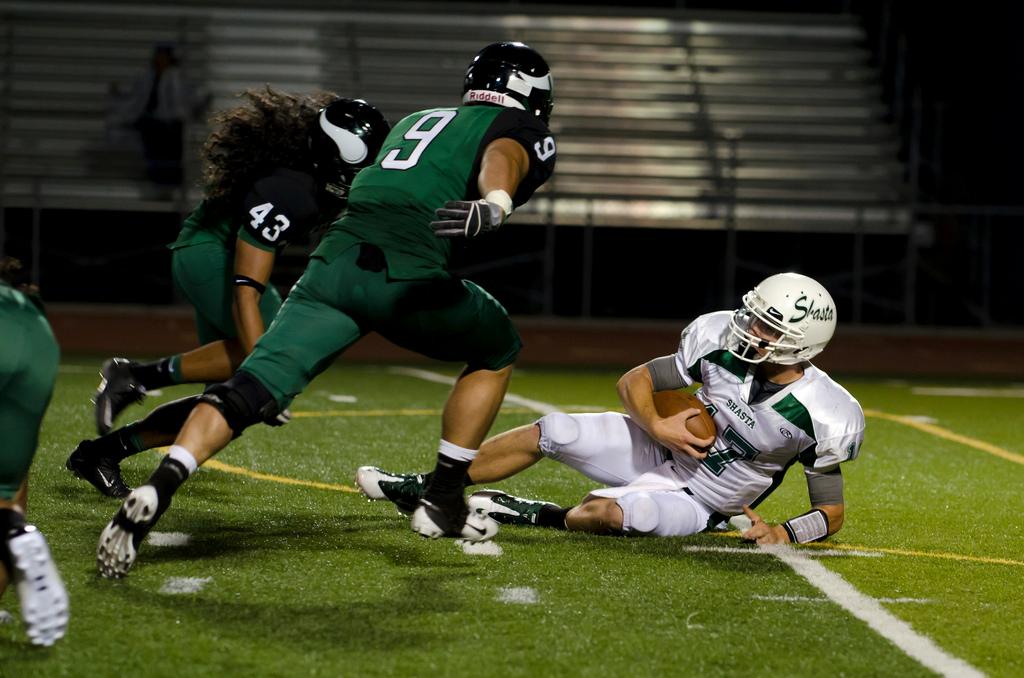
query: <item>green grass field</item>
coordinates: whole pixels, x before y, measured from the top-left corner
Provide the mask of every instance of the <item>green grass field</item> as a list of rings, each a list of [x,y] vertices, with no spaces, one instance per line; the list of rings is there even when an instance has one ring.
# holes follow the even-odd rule
[[[356,467],[368,463],[396,470],[427,470],[432,466],[446,386],[377,367],[335,367],[320,377],[292,407],[297,416],[285,429],[253,428],[216,458],[228,468],[204,468],[181,490],[157,530],[191,535],[187,546],[144,546],[133,572],[123,581],[101,580],[93,557],[99,532],[118,506],[62,469],[69,450],[93,431],[89,398],[97,380],[93,363],[79,360],[65,364],[45,422],[31,480],[29,518],[45,532],[70,592],[72,617],[66,638],[50,649],[31,647],[25,638],[12,591],[0,603],[16,620],[0,627],[0,676],[414,675],[929,675],[930,671],[776,558],[727,534],[706,534],[684,539],[590,537],[546,530],[504,527],[497,537],[503,556],[464,555],[450,540],[426,541],[412,534],[405,519],[386,503],[371,503],[351,491],[282,483],[282,478],[350,486]],[[847,517],[844,529],[820,548],[798,548],[946,652],[993,676],[1024,676],[1024,598],[1016,587],[1024,574],[1024,421],[1020,398],[915,396],[913,383],[845,380],[869,414],[866,442],[859,460],[845,466]],[[615,372],[523,370],[512,381],[514,394],[568,408],[615,409]],[[592,486],[587,479],[547,460],[502,485],[506,490],[571,505]],[[797,468],[760,511],[767,520],[777,521],[807,510],[803,475]],[[131,484],[143,481],[158,462],[158,453],[147,451],[124,464]],[[529,422],[537,415],[509,402],[494,432]],[[172,578],[201,578],[202,590],[180,595],[161,591]],[[189,392],[184,386],[149,399],[145,408]],[[891,420],[886,415],[930,417],[939,430],[908,419]]]

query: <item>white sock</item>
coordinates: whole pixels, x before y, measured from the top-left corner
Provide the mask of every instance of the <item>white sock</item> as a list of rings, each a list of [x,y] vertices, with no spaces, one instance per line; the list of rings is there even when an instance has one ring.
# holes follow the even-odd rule
[[[191,452],[185,448],[179,445],[172,445],[169,450],[168,457],[182,464],[187,470],[190,475],[196,471],[198,467],[198,462]]]
[[[438,451],[440,456],[444,456],[456,461],[465,462],[471,462],[479,451],[475,449],[469,449],[460,447],[443,439],[440,442]]]

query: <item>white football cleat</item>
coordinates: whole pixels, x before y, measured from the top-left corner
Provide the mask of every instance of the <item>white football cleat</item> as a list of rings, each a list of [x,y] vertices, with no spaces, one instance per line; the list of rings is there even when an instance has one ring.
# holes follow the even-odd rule
[[[414,511],[425,488],[425,477],[421,474],[397,474],[372,466],[361,466],[357,471],[355,481],[361,492],[370,500],[388,500],[395,504],[399,511],[407,515]]]
[[[464,540],[468,542],[481,542],[490,540],[496,535],[499,529],[498,523],[485,514],[474,512],[468,513],[462,525],[457,527],[448,519],[436,505],[426,500],[421,500],[419,505],[412,514],[411,525],[413,531],[426,538],[434,539],[442,537],[450,537]]]
[[[7,541],[14,571],[11,579],[15,582],[23,618],[30,641],[36,645],[51,646],[65,634],[69,619],[69,603],[67,593],[61,578],[54,564],[45,538],[34,526],[26,525],[20,533]]]
[[[153,525],[158,506],[158,496],[155,488],[150,485],[144,485],[137,488],[130,493],[115,516],[102,531],[97,549],[97,564],[100,575],[106,578],[120,578],[126,575],[136,559],[140,544]]]

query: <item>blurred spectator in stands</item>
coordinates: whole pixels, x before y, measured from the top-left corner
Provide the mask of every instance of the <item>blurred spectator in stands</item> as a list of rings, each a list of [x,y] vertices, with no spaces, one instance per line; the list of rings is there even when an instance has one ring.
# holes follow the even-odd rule
[[[178,65],[178,61],[173,45],[161,43],[155,46],[151,62],[145,73],[136,80],[128,97],[121,105],[117,116],[121,124],[136,128],[140,135],[147,176],[159,188],[169,189],[180,185],[182,181],[183,134],[185,121],[203,108],[193,105],[194,95],[186,85]]]

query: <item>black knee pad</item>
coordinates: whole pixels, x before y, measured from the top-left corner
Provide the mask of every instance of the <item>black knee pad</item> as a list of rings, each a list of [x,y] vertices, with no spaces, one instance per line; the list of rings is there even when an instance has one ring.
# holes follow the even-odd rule
[[[236,437],[246,428],[256,423],[273,420],[280,412],[280,408],[271,393],[258,380],[244,372],[239,372],[226,382],[208,387],[200,397],[201,401],[214,407],[222,414]]]

